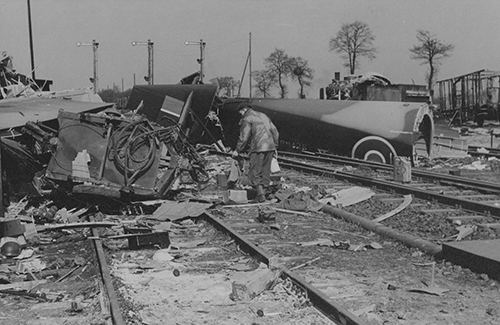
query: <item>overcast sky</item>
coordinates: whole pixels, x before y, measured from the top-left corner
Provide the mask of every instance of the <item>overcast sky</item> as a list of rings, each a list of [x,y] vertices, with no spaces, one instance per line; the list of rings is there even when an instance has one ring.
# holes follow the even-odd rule
[[[426,68],[410,58],[408,49],[416,42],[416,30],[423,29],[435,33],[440,40],[456,45],[451,57],[444,60],[437,79],[447,78],[484,68],[500,71],[500,0],[238,0],[31,0],[36,77],[54,79],[54,89],[82,88],[90,85],[88,79],[92,74],[92,47],[77,47],[76,42],[90,42],[93,38],[99,42],[99,85],[101,89],[115,84],[121,88],[122,77],[126,88],[132,87],[134,72],[138,83],[145,83],[143,76],[147,75],[147,46],[131,46],[131,41],[146,41],[149,37],[154,43],[154,83],[176,83],[183,77],[199,69],[196,59],[199,55],[199,47],[183,45],[186,40],[196,41],[203,39],[206,43],[206,80],[219,76],[231,76],[240,80],[248,50],[248,36],[252,33],[253,71],[263,69],[263,60],[276,48],[284,49],[290,56],[300,56],[308,60],[314,71],[313,87],[308,90],[308,97],[318,98],[318,89],[328,84],[337,70],[343,75],[348,73],[337,54],[329,51],[329,41],[337,32],[342,24],[359,20],[367,23],[375,36],[376,58],[371,61],[362,58],[357,72],[379,72],[395,83],[411,83],[424,84]],[[0,0],[0,50],[5,50],[14,57],[14,64],[19,72],[30,74],[30,61],[27,14],[27,0]],[[295,88],[291,86],[289,97],[296,97]],[[248,95],[248,81],[245,80],[244,95]]]

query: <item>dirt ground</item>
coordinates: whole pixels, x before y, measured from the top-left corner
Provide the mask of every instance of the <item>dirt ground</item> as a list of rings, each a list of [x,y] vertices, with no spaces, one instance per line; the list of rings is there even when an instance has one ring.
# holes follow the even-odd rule
[[[370,324],[500,324],[500,282],[443,260],[437,260],[415,249],[410,248],[323,213],[313,213],[307,218],[299,215],[277,214],[275,229],[267,228],[262,235],[254,220],[259,211],[255,209],[220,209],[211,211],[228,222],[240,223],[249,222],[255,226],[249,234],[260,247],[265,247],[287,267],[293,267],[317,257],[317,262],[299,268],[296,272],[333,300]],[[205,222],[190,219],[170,227],[171,248],[133,251],[127,248],[126,240],[106,240],[104,244],[126,324],[332,324],[329,320],[310,305],[302,294],[281,278],[276,278],[272,285],[252,299],[235,297],[235,285],[254,272],[268,272],[267,268],[244,253],[234,242]],[[110,319],[102,314],[103,301],[98,281],[99,275],[93,247],[88,230],[73,230],[65,232],[47,232],[44,240],[32,245],[35,254],[27,260],[40,260],[43,266],[42,271],[20,272],[18,260],[2,260],[0,266],[0,284],[18,281],[47,280],[30,291],[0,291],[0,324],[106,324]],[[441,147],[431,160],[421,164],[443,174],[458,169],[468,170],[467,176],[490,181],[500,181],[499,173],[492,169],[491,160],[467,157],[462,150],[446,150]],[[438,242],[456,232],[455,226],[445,221],[445,216],[426,215],[411,207],[387,221],[387,225]],[[464,144],[490,146],[490,129],[500,134],[500,125],[486,122],[483,128],[469,127],[465,135],[458,135],[461,130],[438,125],[436,135],[457,135]],[[379,243],[383,248],[354,251],[329,247],[301,247],[296,243],[322,239],[356,244]],[[368,218],[391,210],[394,206],[372,199],[346,209]],[[410,291],[433,280],[444,291],[439,295]],[[145,216],[129,216],[117,215],[112,218],[132,221]],[[308,179],[296,185],[306,186],[315,180]],[[500,146],[500,139],[494,138],[494,147]],[[481,234],[483,239],[495,234]],[[286,178],[284,182],[297,182]]]

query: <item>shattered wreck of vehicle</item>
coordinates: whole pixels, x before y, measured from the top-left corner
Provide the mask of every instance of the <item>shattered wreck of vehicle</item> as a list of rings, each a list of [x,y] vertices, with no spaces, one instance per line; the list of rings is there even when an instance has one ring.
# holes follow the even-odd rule
[[[46,170],[46,177],[59,183],[68,185],[73,193],[77,193],[119,198],[155,198],[164,197],[182,172],[188,172],[193,179],[199,180],[204,173],[203,160],[193,147],[189,144],[177,125],[166,127],[162,127],[139,115],[134,114],[126,116],[109,112],[96,114],[86,113],[73,113],[61,111],[58,118],[59,128],[57,146]]]

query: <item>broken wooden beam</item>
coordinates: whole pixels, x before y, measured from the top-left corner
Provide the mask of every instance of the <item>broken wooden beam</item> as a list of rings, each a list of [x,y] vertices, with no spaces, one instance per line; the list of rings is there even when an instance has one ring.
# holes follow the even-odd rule
[[[82,228],[89,227],[87,228],[105,227],[122,226],[122,224],[113,222],[78,222],[76,223],[59,224],[49,225],[37,226],[36,228],[37,232],[42,232],[47,231],[64,229],[77,228]]]

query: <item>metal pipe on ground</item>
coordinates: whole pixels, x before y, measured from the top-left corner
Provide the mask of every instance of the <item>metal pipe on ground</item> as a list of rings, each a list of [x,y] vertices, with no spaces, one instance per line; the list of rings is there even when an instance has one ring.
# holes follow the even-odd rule
[[[399,241],[408,246],[417,248],[431,255],[439,255],[442,250],[441,246],[409,234],[400,232],[391,228],[354,214],[348,212],[341,209],[326,205],[321,210],[334,216],[359,225],[366,229],[374,232],[382,236],[386,236]]]

